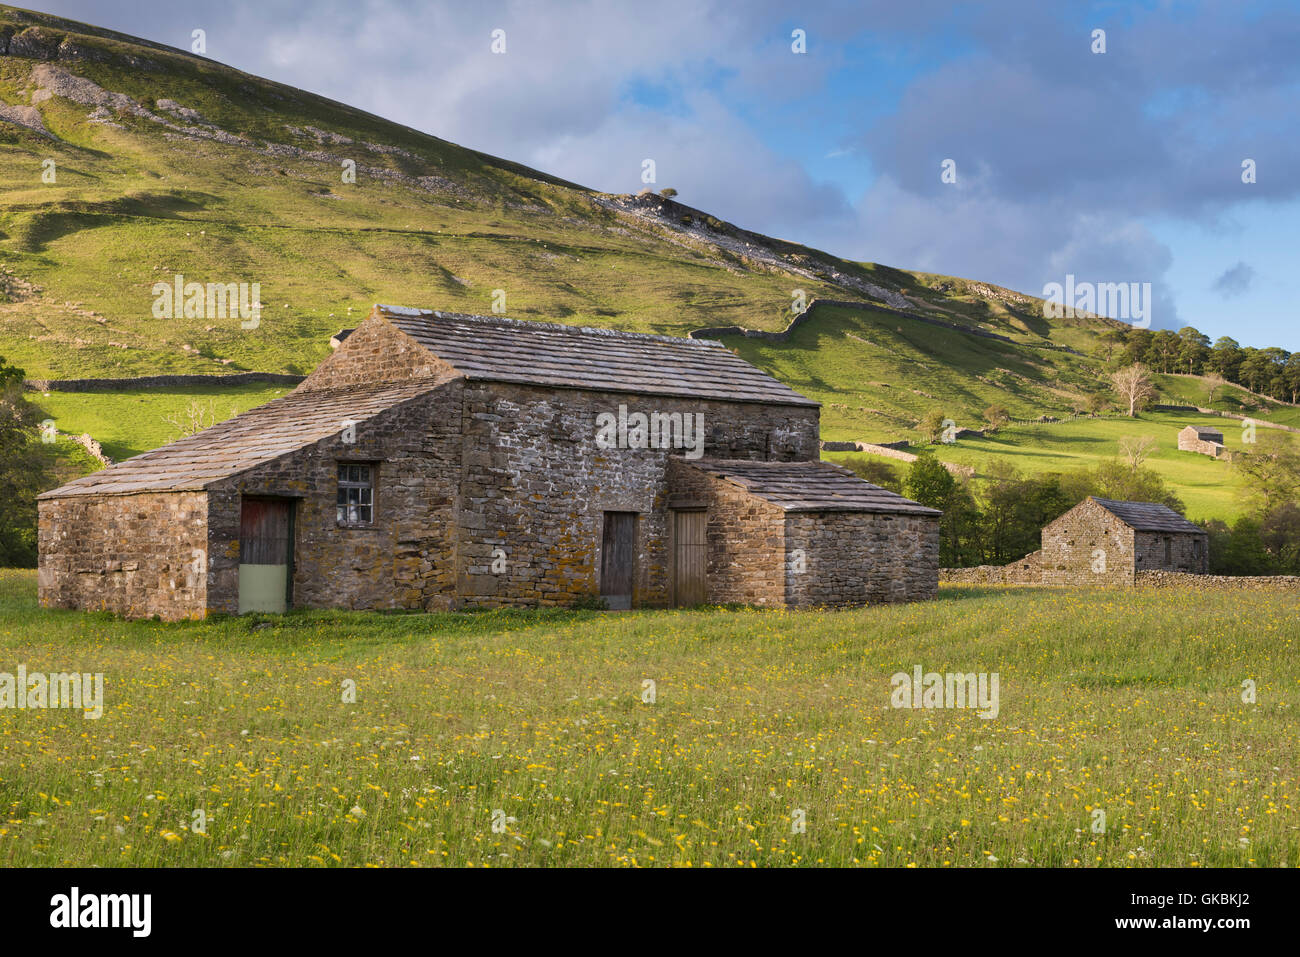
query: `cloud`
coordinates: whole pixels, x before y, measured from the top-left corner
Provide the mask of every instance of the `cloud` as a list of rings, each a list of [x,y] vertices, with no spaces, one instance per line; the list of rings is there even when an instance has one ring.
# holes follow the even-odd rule
[[[1251,285],[1255,275],[1254,269],[1244,262],[1240,262],[1223,272],[1212,285],[1212,289],[1219,293],[1226,298],[1241,296],[1248,290]]]

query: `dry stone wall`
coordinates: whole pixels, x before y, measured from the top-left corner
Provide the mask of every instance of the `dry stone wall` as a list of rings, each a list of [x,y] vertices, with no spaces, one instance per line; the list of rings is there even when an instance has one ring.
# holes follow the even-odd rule
[[[1041,551],[1037,551],[1017,561],[1004,566],[987,565],[964,568],[940,569],[940,580],[946,583],[1028,585],[1042,585],[1041,558]]]
[[[1171,587],[1194,588],[1200,590],[1276,590],[1300,592],[1300,576],[1219,576],[1157,570],[1137,571],[1135,584],[1145,587]]]

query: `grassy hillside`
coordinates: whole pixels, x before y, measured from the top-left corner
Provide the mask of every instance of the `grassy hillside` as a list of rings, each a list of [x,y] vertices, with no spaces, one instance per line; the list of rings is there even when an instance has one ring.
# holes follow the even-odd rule
[[[826,440],[905,438],[925,412],[938,406],[962,426],[979,427],[982,409],[995,402],[1002,404],[1017,417],[1032,418],[1045,413],[1066,414],[1081,404],[1088,393],[1099,389],[1095,364],[1049,343],[1033,345],[1009,342],[910,320],[891,313],[852,308],[818,307],[815,319],[795,329],[788,340],[780,343],[732,336],[722,339],[745,359],[759,365],[804,394],[823,403],[822,432]]]
[[[1300,735],[1300,698],[1292,668],[1300,603],[1293,594],[1196,594],[1195,628],[1188,626],[1185,592],[943,588],[937,600],[910,606],[807,613],[747,611],[563,612],[404,615],[325,612],[171,625],[35,608],[34,573],[0,572],[0,641],[5,659],[37,669],[104,672],[103,717],[50,710],[0,710],[0,862],[7,866],[354,866],[509,865],[650,866],[1297,866],[1294,826],[1300,783],[1294,750],[1277,746]],[[925,671],[999,673],[998,714],[987,721],[972,711],[891,708],[891,675],[920,664]],[[1258,683],[1258,705],[1241,702],[1242,679]],[[356,703],[342,703],[340,687],[356,681]],[[1104,834],[1092,831],[1098,808],[1106,813]],[[204,832],[193,830],[194,810],[205,811]],[[642,699],[646,680],[656,683],[653,704]]]
[[[1052,333],[1030,299],[989,287],[858,263],[751,233],[676,203],[604,195],[183,52],[113,37],[92,27],[0,6],[0,30],[27,55],[0,57],[0,156],[0,268],[5,278],[0,327],[10,357],[34,375],[56,377],[248,370],[306,372],[326,354],[328,335],[362,314],[376,300],[489,312],[494,289],[504,289],[509,315],[683,334],[694,327],[725,324],[777,330],[787,322],[793,289],[828,298],[877,300],[1039,339]],[[154,319],[151,287],[178,274],[197,282],[259,282],[265,308],[263,325],[251,331],[228,319]],[[356,183],[344,182],[344,161],[356,164]],[[55,183],[41,179],[45,160],[54,161]]]
[[[1066,422],[1009,425],[988,436],[962,438],[955,443],[930,447],[942,461],[974,466],[977,477],[987,472],[992,461],[1008,461],[1023,473],[1062,472],[1091,468],[1118,455],[1121,440],[1153,437],[1157,448],[1144,464],[1159,473],[1184,501],[1189,519],[1232,519],[1247,510],[1247,490],[1242,478],[1229,462],[1177,449],[1177,432],[1189,424],[1221,424],[1228,450],[1243,450],[1241,429],[1231,420],[1217,420],[1193,413],[1146,413],[1132,420],[1126,416],[1083,417]],[[826,453],[828,458],[839,460],[857,453]]]
[[[239,387],[199,386],[171,389],[153,389],[105,393],[83,393],[53,392],[28,396],[45,417],[53,419],[57,430],[73,434],[88,433],[101,443],[104,453],[117,462],[180,438],[180,432],[168,419],[187,423],[189,409],[194,406],[212,421],[219,422],[285,394],[287,387],[248,385]]]
[[[980,282],[854,261],[753,233],[677,201],[601,193],[181,51],[50,16],[0,6],[0,136],[0,354],[35,378],[118,377],[165,373],[308,372],[327,354],[330,334],[359,322],[375,300],[487,313],[501,290],[507,315],[681,335],[702,327],[734,326],[774,332],[790,324],[792,296],[861,302],[877,309],[822,307],[784,343],[727,336],[736,352],[824,404],[823,437],[879,441],[912,437],[919,417],[937,406],[962,426],[978,426],[985,406],[1003,404],[1015,417],[1064,416],[1106,385],[1095,346],[1112,321],[1086,318],[1046,320],[1039,300]],[[37,401],[63,432],[90,432],[113,458],[125,458],[176,436],[164,422],[200,398],[221,418],[271,397],[274,389],[214,389],[106,394],[54,393]],[[179,274],[196,283],[260,283],[263,314],[257,329],[244,328],[239,316],[155,318],[153,286]],[[1300,425],[1300,408],[1268,404],[1232,386],[1219,392],[1214,406]],[[1160,382],[1169,401],[1205,403],[1203,380],[1168,375]],[[1055,457],[1019,448],[1012,431],[978,451],[1033,461]],[[1174,469],[1170,477],[1192,502],[1203,479]],[[1102,441],[1081,432],[1074,447],[1100,453]],[[355,182],[344,181],[346,163],[355,165]]]

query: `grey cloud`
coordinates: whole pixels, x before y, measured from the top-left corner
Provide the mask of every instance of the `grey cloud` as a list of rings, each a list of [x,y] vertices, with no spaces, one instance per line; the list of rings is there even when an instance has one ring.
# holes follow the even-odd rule
[[[1239,262],[1225,271],[1212,283],[1212,289],[1227,298],[1239,296],[1245,293],[1250,287],[1253,281],[1255,273],[1254,269],[1244,262]]]

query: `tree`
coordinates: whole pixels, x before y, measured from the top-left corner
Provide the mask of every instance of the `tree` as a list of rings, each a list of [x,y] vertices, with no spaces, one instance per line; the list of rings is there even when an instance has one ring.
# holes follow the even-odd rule
[[[1220,542],[1225,551],[1217,560],[1218,569],[1234,575],[1267,575],[1273,570],[1273,563],[1261,536],[1261,524],[1256,518],[1242,517],[1236,521],[1226,542]]]
[[[1240,344],[1230,337],[1224,336],[1216,340],[1212,348],[1208,362],[1210,367],[1230,381],[1239,381],[1239,371],[1243,356]]]
[[[903,494],[903,482],[894,466],[887,462],[862,456],[852,456],[844,458],[841,464],[855,473],[859,478],[885,489]]]
[[[1128,463],[1118,459],[1102,462],[1092,470],[1082,470],[1062,475],[1060,481],[1062,492],[1069,501],[1076,504],[1091,495],[1110,499],[1164,504],[1181,515],[1186,507],[1156,471],[1143,467],[1132,469]]]
[[[1112,374],[1111,379],[1117,393],[1128,405],[1128,415],[1132,417],[1156,396],[1156,391],[1145,366],[1140,363],[1136,363]]]
[[[1294,502],[1287,502],[1265,514],[1261,519],[1260,538],[1272,558],[1275,569],[1279,574],[1300,574],[1300,506]]]
[[[34,567],[37,559],[37,516],[36,495],[54,484],[52,445],[43,444],[38,437],[40,414],[23,396],[23,372],[0,359],[0,567]]]
[[[1300,494],[1300,449],[1282,433],[1260,429],[1256,441],[1250,449],[1239,454],[1234,461],[1234,466],[1245,479],[1251,494],[1261,512],[1265,513],[1286,503],[1295,501]]]
[[[1209,355],[1210,339],[1191,326],[1186,326],[1178,331],[1178,337],[1180,341],[1179,360],[1181,364],[1185,365],[1188,374],[1193,374],[1202,367]]]
[[[987,407],[983,412],[983,417],[988,427],[989,431],[995,431],[1000,427],[1010,421],[1010,412],[1004,407],[998,404],[994,404]]]
[[[1007,463],[994,461],[984,469],[987,476],[980,489],[979,539],[981,561],[1002,564],[1016,560],[1037,549],[1041,540],[1041,528],[1061,515],[1076,503],[1067,500],[1057,475],[1024,477]]]
[[[1207,395],[1207,404],[1212,406],[1215,394],[1217,392],[1227,385],[1227,380],[1217,373],[1211,373],[1206,377]]]
[[[1242,350],[1243,356],[1240,366],[1240,381],[1253,391],[1262,393],[1266,390],[1273,373],[1270,357],[1262,350],[1249,347]]]
[[[191,436],[205,430],[215,424],[216,418],[214,401],[205,406],[195,398],[185,410],[169,415],[162,416],[163,421],[179,431],[181,437]]]
[[[1126,437],[1120,440],[1119,446],[1120,454],[1134,472],[1140,469],[1147,458],[1158,449],[1154,436],[1142,436],[1140,437]]]
[[[666,187],[660,191],[660,195],[664,198],[670,199],[678,195],[678,191],[674,188],[670,187]]]
[[[940,562],[943,567],[959,567],[974,555],[978,513],[970,488],[965,482],[959,482],[930,451],[923,451],[911,465],[904,479],[904,494],[918,503],[943,511],[940,521]]]
[[[1105,411],[1109,408],[1109,403],[1104,395],[1098,392],[1089,393],[1085,401],[1085,405],[1088,411],[1093,414],[1098,414]]]
[[[932,453],[923,450],[911,465],[904,479],[904,494],[909,498],[927,507],[943,509],[956,484],[956,479]]]
[[[1283,375],[1286,390],[1290,395],[1292,405],[1300,401],[1300,352],[1295,352],[1288,357]]]
[[[1182,346],[1182,342],[1177,334],[1170,330],[1156,330],[1153,335],[1152,344],[1146,361],[1156,367],[1163,373],[1168,374],[1179,359]]]
[[[934,408],[927,412],[918,424],[918,429],[927,442],[932,444],[938,441],[942,434],[946,417],[942,409]]]

